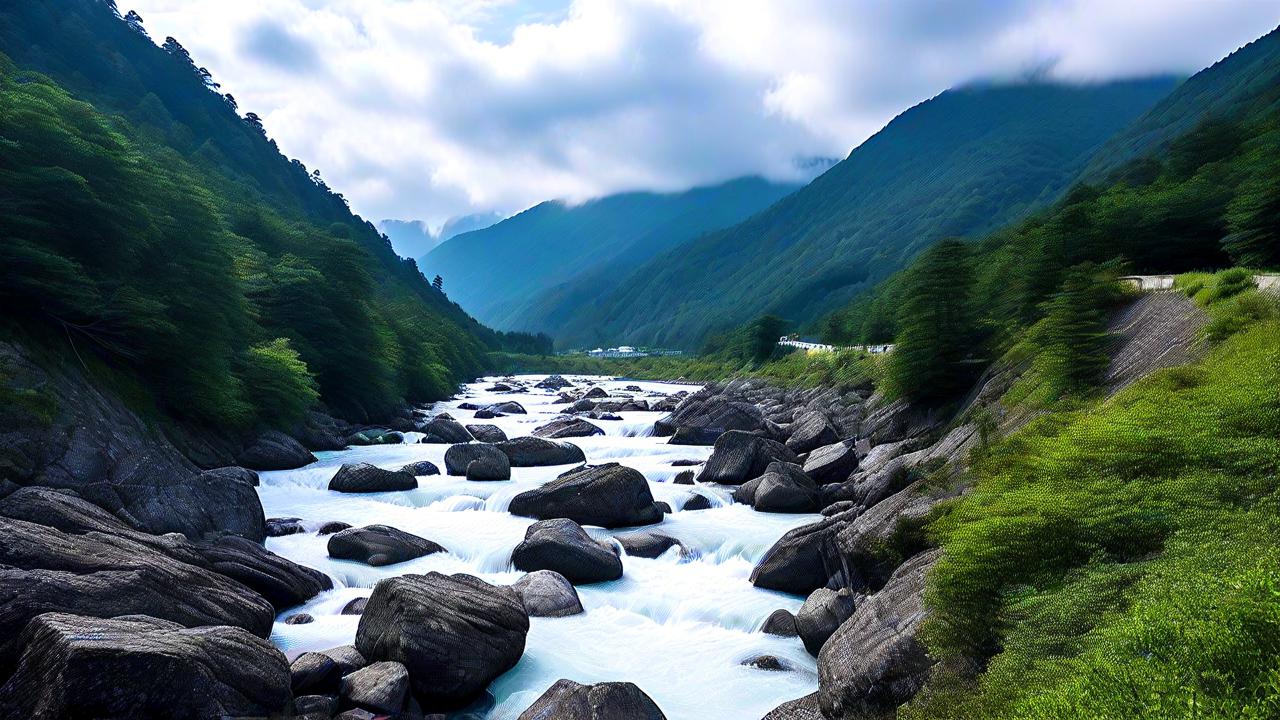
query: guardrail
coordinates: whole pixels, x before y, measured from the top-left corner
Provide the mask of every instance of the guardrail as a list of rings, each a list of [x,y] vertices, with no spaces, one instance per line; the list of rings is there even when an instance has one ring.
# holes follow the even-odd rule
[[[789,339],[784,337],[779,339],[778,346],[794,347],[811,352],[833,352],[839,350],[859,350],[871,354],[882,354],[890,352],[893,348],[893,344],[862,345],[846,346],[836,346],[827,344],[815,343]]]

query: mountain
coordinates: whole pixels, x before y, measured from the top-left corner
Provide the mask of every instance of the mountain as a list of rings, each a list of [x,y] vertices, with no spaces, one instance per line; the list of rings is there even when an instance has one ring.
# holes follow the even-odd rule
[[[604,197],[576,205],[557,200],[545,202],[483,230],[461,234],[438,246],[420,261],[425,274],[443,276],[447,294],[482,321],[500,329],[543,330],[542,318],[557,312],[553,305],[562,294],[543,296],[545,292],[584,273],[598,273],[614,263],[622,263],[621,273],[684,241],[743,220],[797,189],[797,185],[749,177],[675,193],[631,192]]]
[[[599,296],[567,326],[546,329],[567,345],[623,342],[694,348],[709,334],[730,328],[768,312],[797,322],[816,318],[892,273],[922,249],[945,236],[977,236],[1055,200],[1104,141],[1166,96],[1176,83],[1172,77],[1083,85],[1039,83],[977,85],[947,91],[902,113],[843,160],[806,187],[738,225],[692,240],[646,262]]]
[[[433,232],[424,221],[385,219],[376,224],[378,229],[390,239],[394,250],[402,257],[409,258],[421,257],[441,243],[459,234],[487,228],[505,218],[502,214],[495,212],[459,216],[448,219],[437,232]]]
[[[0,5],[0,274],[0,300],[6,308],[2,338],[57,347],[85,362],[99,362],[170,416],[225,430],[292,423],[316,403],[353,420],[386,418],[408,400],[430,400],[450,395],[458,380],[481,371],[500,340],[430,285],[412,260],[400,259],[374,226],[351,213],[344,199],[297,161],[284,158],[253,112],[240,116],[233,98],[220,94],[213,78],[171,37],[159,48],[134,13],[122,18],[113,2],[98,0],[33,0]]]
[[[1106,142],[1086,167],[1082,177],[1095,181],[1133,159],[1158,151],[1208,117],[1237,116],[1263,113],[1280,107],[1280,27],[1250,43],[1188,79],[1135,122]]]

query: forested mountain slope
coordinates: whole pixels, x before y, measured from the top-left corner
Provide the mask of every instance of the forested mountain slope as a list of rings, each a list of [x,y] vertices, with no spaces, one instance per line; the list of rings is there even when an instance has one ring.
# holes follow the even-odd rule
[[[588,302],[602,291],[597,279],[601,271],[624,273],[657,254],[694,237],[739,222],[797,189],[797,185],[749,177],[675,193],[628,192],[573,205],[560,201],[547,201],[486,229],[457,236],[435,248],[421,261],[425,273],[443,275],[446,292],[476,317],[497,328],[541,331],[555,329],[545,322],[566,312],[572,315],[582,294]]]
[[[241,119],[231,98],[225,97],[175,40],[157,48],[136,16],[121,18],[113,3],[96,0],[38,0],[0,5],[0,116],[0,298],[6,306],[3,334],[44,341],[98,359],[138,380],[165,411],[181,418],[231,428],[290,423],[318,399],[331,410],[356,420],[384,415],[407,399],[431,399],[449,395],[458,379],[478,371],[498,339],[429,285],[413,263],[396,257],[387,241],[303,166],[282,156],[252,113]]]
[[[1028,84],[976,86],[948,91],[901,114],[841,162],[809,185],[743,223],[684,244],[642,266],[565,328],[552,329],[558,337],[575,343],[619,340],[694,348],[709,333],[726,329],[768,311],[796,322],[814,318],[895,271],[919,251],[943,237],[980,235],[1057,198],[1104,140],[1152,106],[1175,85],[1170,77],[1089,85]]]

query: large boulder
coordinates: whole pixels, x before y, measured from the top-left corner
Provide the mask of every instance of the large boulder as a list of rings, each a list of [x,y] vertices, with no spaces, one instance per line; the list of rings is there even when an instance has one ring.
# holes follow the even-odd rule
[[[584,610],[579,597],[572,583],[560,573],[550,570],[538,570],[524,575],[511,586],[519,595],[530,617],[562,617],[581,614]]]
[[[807,411],[796,418],[789,430],[790,434],[786,442],[787,447],[796,453],[804,453],[809,452],[819,447],[835,443],[839,439],[835,428],[823,413],[816,411]]]
[[[23,652],[14,673],[0,689],[0,705],[4,718],[150,718],[266,717],[286,714],[291,700],[289,665],[280,651],[263,639],[235,627],[204,627],[189,629],[169,621],[138,615],[108,619],[49,612],[31,621],[16,640]]]
[[[641,472],[613,463],[603,465],[582,467],[568,472],[538,488],[518,494],[511,501],[509,511],[513,514],[540,519],[567,518],[584,525],[595,525],[610,528],[657,523],[662,519],[663,513],[654,501],[647,482]]]
[[[367,493],[412,490],[418,487],[416,477],[408,472],[382,469],[367,463],[346,463],[341,466],[329,483],[328,489],[339,492],[350,493]]]
[[[763,474],[770,463],[777,461],[798,464],[800,459],[782,443],[742,431],[735,430],[724,433],[716,441],[711,455],[703,466],[697,478],[698,482],[739,485]]]
[[[340,686],[340,695],[345,704],[368,710],[378,714],[397,715],[404,709],[410,682],[407,669],[402,663],[391,661],[382,661],[373,663],[342,678]]]
[[[319,652],[303,652],[290,664],[291,686],[295,695],[319,694],[337,694],[344,669],[332,658]]]
[[[593,539],[574,521],[562,518],[538,521],[528,528],[524,540],[512,552],[512,561],[515,568],[529,572],[540,570],[554,570],[575,584],[616,580],[622,576],[623,567],[620,559],[612,549]]]
[[[783,703],[764,716],[763,720],[829,720],[822,713],[819,701],[819,694],[815,692],[807,696]]]
[[[176,622],[184,626],[233,625],[265,638],[270,632],[277,611],[272,604],[248,587],[201,565],[205,560],[185,542],[170,554],[155,546],[99,532],[73,534],[30,522],[2,518],[0,526],[0,610],[0,678],[14,658],[14,645],[19,633],[31,618],[49,611],[108,617],[143,614]],[[187,557],[191,563],[174,558]]]
[[[551,375],[534,385],[535,388],[551,390],[560,390],[569,387],[574,387],[572,383],[561,376],[557,374]]]
[[[497,444],[498,449],[505,453],[513,467],[537,467],[585,463],[585,455],[579,447],[570,443],[558,442],[551,440],[529,436],[522,436]]]
[[[764,474],[754,481],[755,485],[751,500],[755,509],[762,512],[785,513],[803,513],[816,512],[819,507],[819,494],[817,486],[803,471],[799,465],[782,462],[774,462],[769,465]]]
[[[586,437],[598,435],[604,435],[604,431],[599,427],[583,419],[575,417],[561,417],[532,431],[533,436],[553,439],[577,437]]]
[[[424,460],[417,461],[407,464],[400,468],[400,472],[409,474],[415,476],[428,476],[441,474],[439,468],[431,461]]]
[[[796,626],[796,616],[786,609],[779,609],[771,613],[762,626],[761,631],[767,634],[784,637],[794,637],[798,635],[798,630]]]
[[[316,457],[296,439],[280,431],[268,431],[259,437],[251,444],[238,454],[235,461],[240,465],[257,470],[285,470],[299,468],[316,461]]]
[[[820,588],[811,593],[795,616],[796,629],[809,653],[817,656],[828,639],[855,611],[855,599],[852,593],[846,589],[833,590],[828,588]]]
[[[889,712],[912,698],[927,681],[934,662],[917,635],[928,614],[923,602],[926,575],[942,551],[935,550],[915,556],[898,568],[884,588],[864,601],[827,641],[818,657],[819,695],[823,713],[830,718],[874,717]]]
[[[769,426],[760,408],[749,402],[734,400],[719,394],[707,395],[706,390],[689,396],[671,414],[655,422],[655,433],[659,436],[675,435],[681,427],[717,435],[732,430],[751,431],[767,431]]]
[[[826,445],[812,450],[803,465],[804,471],[819,484],[837,483],[844,482],[853,471],[857,469],[859,460],[855,444],[852,440]]]
[[[467,424],[466,428],[476,440],[485,443],[497,443],[506,441],[508,438],[504,431],[498,426],[490,424]]]
[[[654,531],[640,531],[616,536],[626,554],[650,559],[659,557],[672,547],[680,547],[683,551],[683,546],[677,539],[665,534]]]
[[[627,720],[665,720],[665,716],[649,696],[631,682],[605,682],[592,685],[583,685],[571,680],[561,679],[554,684],[527,709],[520,715],[518,720]]]
[[[529,617],[518,594],[509,587],[494,586],[467,574],[448,576],[435,572],[425,575],[407,575],[381,580],[375,587],[359,623],[355,645],[363,657],[371,661],[391,660],[404,664],[410,673],[412,690],[427,712],[457,708],[476,698],[494,679],[516,665],[522,655],[529,627]]]
[[[332,588],[332,580],[324,573],[295,563],[269,551],[259,544],[236,536],[226,536],[207,542],[196,543],[195,547],[213,570],[242,583],[267,599],[278,612],[305,602],[321,592]]]
[[[911,484],[877,504],[840,529],[823,549],[826,564],[831,570],[834,583],[861,593],[872,593],[882,588],[897,567],[901,558],[913,556],[927,548],[924,526],[931,512],[944,495],[929,491],[923,478]]]
[[[455,476],[467,476],[471,479],[482,479],[469,477],[468,468],[473,462],[480,461],[485,469],[493,469],[493,474],[502,475],[501,468],[506,467],[505,477],[487,477],[483,479],[509,479],[511,464],[506,454],[501,451],[496,445],[484,443],[465,443],[451,446],[446,452],[444,457],[446,473]]]
[[[466,479],[474,481],[496,481],[509,480],[511,476],[511,467],[508,457],[499,451],[484,454],[468,463],[466,469]]]
[[[386,525],[370,525],[341,531],[329,537],[327,548],[329,556],[338,559],[358,561],[375,567],[394,564],[444,551],[443,547],[434,542]]]
[[[422,431],[435,442],[447,444],[466,443],[474,439],[471,433],[460,423],[451,417],[442,414],[437,416],[423,426]]]
[[[496,414],[502,415],[521,414],[527,414],[526,410],[520,403],[513,401],[507,401],[501,403],[491,404],[482,408]]]
[[[823,518],[814,523],[793,529],[784,534],[765,554],[752,573],[751,582],[758,587],[801,595],[806,595],[815,589],[826,585],[830,574],[824,560],[824,545],[856,518],[859,510],[854,509]]]

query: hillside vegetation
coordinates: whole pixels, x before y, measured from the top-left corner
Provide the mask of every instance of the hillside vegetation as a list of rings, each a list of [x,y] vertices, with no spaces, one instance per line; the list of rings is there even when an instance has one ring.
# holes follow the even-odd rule
[[[349,212],[343,199],[298,163],[283,158],[253,115],[242,118],[175,40],[157,48],[138,22],[120,19],[111,4],[90,0],[23,2],[0,9],[0,97],[0,297],[7,308],[3,332],[97,358],[140,379],[167,413],[187,420],[233,428],[291,423],[316,400],[354,420],[383,416],[405,401],[446,397],[459,379],[483,369],[486,354],[501,342],[430,286],[412,261],[399,260],[381,234]]]

